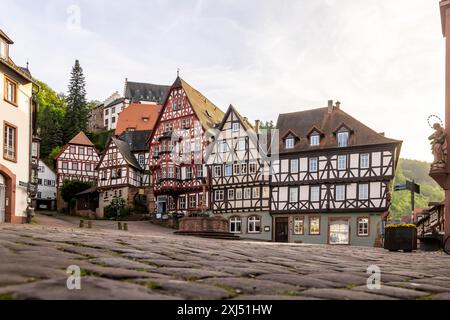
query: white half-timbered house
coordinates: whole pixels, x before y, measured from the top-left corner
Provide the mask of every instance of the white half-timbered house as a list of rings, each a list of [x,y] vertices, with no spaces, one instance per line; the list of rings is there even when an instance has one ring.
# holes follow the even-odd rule
[[[65,180],[72,181],[77,180],[79,181],[96,183],[97,179],[97,172],[95,169],[99,162],[99,157],[94,145],[84,133],[80,132],[66,145],[63,148],[59,155],[55,158],[56,162],[56,168],[57,180],[56,184],[57,188],[57,208],[60,210],[67,207],[67,205],[60,196],[60,190]]]
[[[372,246],[379,245],[380,238],[390,206],[392,186],[401,147],[401,141],[390,139],[374,131],[341,110],[339,102],[334,106],[330,100],[328,107],[280,115],[277,124],[279,132],[279,160],[272,163],[271,186],[271,212],[273,216],[274,241],[283,242],[298,242]]]
[[[269,179],[270,163],[267,156],[268,152],[267,134],[259,132],[259,121],[254,128],[247,118],[242,117],[234,107],[230,106],[217,130],[214,136],[214,143],[209,144],[207,158],[208,173],[210,177],[212,210],[215,214],[219,214],[229,221],[230,232],[238,235],[243,238],[248,238],[271,241],[272,237],[271,229],[272,221],[269,211],[270,192]]]
[[[204,160],[208,143],[205,133],[216,126],[222,120],[224,113],[198,91],[193,88],[178,76],[164,102],[163,107],[150,140],[150,168],[152,172],[153,186],[157,204],[156,209],[156,218],[162,217],[169,213],[182,213],[186,214],[200,212],[209,209],[209,187],[207,183],[207,172]]]
[[[148,150],[147,141],[151,131],[134,131],[132,132],[126,132],[119,137],[111,137],[107,144],[104,152],[97,167],[98,175],[97,190],[99,193],[99,215],[103,216],[105,207],[109,205],[114,198],[121,198],[125,199],[128,206],[135,208],[140,205],[141,207],[146,209],[147,205],[146,192],[145,187],[149,185]]]

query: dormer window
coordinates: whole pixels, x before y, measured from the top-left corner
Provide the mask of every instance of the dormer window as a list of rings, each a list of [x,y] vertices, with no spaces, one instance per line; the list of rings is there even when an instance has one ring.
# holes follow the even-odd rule
[[[320,135],[316,133],[315,133],[310,136],[310,146],[319,146],[320,144]]]
[[[349,132],[345,129],[343,128],[342,130],[337,133],[337,137],[338,147],[347,147],[348,145],[349,136]]]
[[[285,141],[285,148],[288,149],[293,149],[295,145],[295,141],[294,137],[288,137]]]
[[[0,41],[0,56],[1,58],[6,60],[8,57],[8,45],[5,41],[1,40]]]

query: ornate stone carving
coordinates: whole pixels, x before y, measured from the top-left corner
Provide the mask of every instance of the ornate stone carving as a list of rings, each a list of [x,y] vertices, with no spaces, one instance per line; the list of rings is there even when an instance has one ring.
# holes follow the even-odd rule
[[[441,169],[445,168],[447,159],[447,150],[446,133],[443,127],[439,123],[435,123],[432,128],[436,131],[428,138],[431,141],[432,151],[434,158],[431,168],[432,170]]]

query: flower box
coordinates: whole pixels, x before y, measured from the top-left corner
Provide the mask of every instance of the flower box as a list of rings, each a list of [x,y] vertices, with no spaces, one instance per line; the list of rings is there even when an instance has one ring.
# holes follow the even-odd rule
[[[417,250],[417,230],[415,225],[409,224],[403,224],[401,225],[390,225],[386,226],[385,231],[384,248],[390,251],[397,251],[402,250],[405,252],[412,252],[413,250]]]

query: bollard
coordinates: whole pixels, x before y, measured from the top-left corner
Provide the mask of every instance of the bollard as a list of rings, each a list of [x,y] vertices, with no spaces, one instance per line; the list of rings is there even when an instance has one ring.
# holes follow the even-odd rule
[[[88,221],[88,228],[91,229],[92,229],[92,221]]]
[[[124,223],[124,231],[128,231],[128,223]]]
[[[80,220],[79,228],[84,228],[84,220]]]
[[[120,222],[118,222],[118,230],[122,230],[122,223]]]

